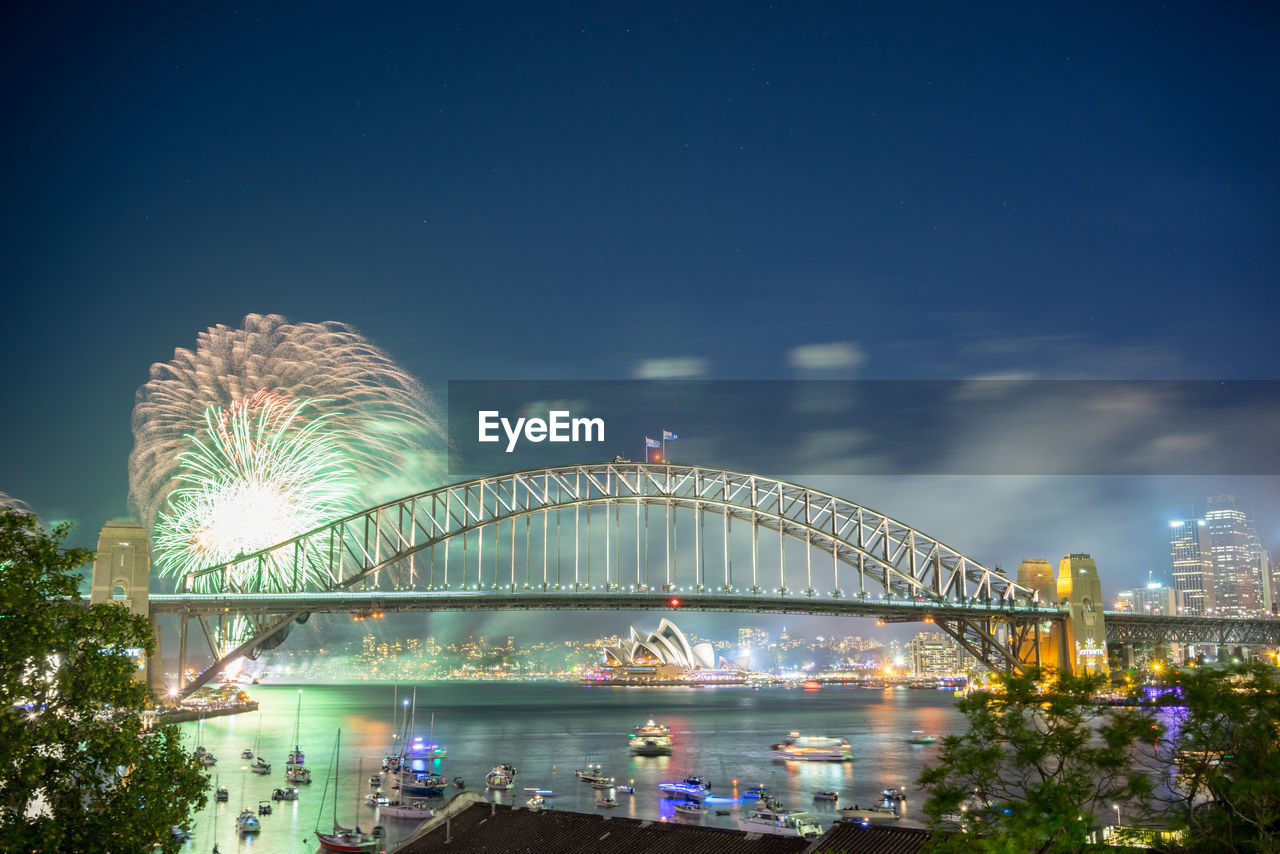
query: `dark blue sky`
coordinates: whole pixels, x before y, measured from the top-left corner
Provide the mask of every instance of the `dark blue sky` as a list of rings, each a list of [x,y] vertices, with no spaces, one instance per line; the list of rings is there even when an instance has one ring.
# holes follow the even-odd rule
[[[436,390],[448,379],[649,377],[654,359],[679,358],[708,378],[785,378],[809,371],[787,355],[807,345],[844,341],[854,355],[818,376],[943,379],[1004,374],[1096,378],[1275,378],[1280,209],[1280,14],[1269,4],[980,4],[557,4],[408,4],[359,11],[348,3],[185,8],[94,4],[8,7],[3,20],[3,311],[0,332],[4,416],[0,487],[50,518],[74,518],[90,540],[103,520],[125,512],[130,406],[149,369],[212,323],[238,324],[250,312],[352,323]],[[1131,521],[1137,530],[1224,485],[1201,482],[1153,492]],[[1276,485],[1270,478],[1229,485],[1268,507],[1275,542]],[[911,499],[896,494],[891,513],[910,518]],[[1067,521],[1046,552],[1069,547]]]

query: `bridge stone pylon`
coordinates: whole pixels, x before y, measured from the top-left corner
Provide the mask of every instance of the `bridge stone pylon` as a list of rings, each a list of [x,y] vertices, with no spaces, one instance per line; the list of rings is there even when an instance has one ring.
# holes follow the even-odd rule
[[[150,624],[156,650],[152,656],[141,660],[135,679],[146,682],[157,695],[164,691],[160,628],[150,610],[150,575],[151,565],[147,532],[140,523],[110,520],[100,531],[91,579],[90,605],[111,602],[126,607],[134,614],[146,618]]]

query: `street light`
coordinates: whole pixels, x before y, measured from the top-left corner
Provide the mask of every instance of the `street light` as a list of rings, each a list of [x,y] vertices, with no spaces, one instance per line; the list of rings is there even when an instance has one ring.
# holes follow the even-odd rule
[[[1116,812],[1117,822],[1117,827],[1121,826],[1121,819],[1120,808],[1119,804],[1113,804],[1113,808],[1114,808]]]

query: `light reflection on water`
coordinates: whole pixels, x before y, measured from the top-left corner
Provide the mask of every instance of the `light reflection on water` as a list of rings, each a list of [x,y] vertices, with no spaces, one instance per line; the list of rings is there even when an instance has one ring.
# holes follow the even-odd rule
[[[834,803],[812,801],[813,791],[840,791],[840,806],[876,804],[884,787],[904,786],[915,796],[904,805],[904,824],[912,824],[920,805],[914,783],[925,761],[935,757],[935,748],[906,743],[913,729],[941,736],[963,728],[950,691],[896,689],[886,690],[828,686],[819,691],[723,686],[694,690],[678,687],[618,688],[552,683],[431,683],[418,686],[415,736],[432,737],[449,749],[439,768],[448,780],[460,774],[470,790],[483,791],[483,775],[498,762],[518,768],[515,789],[490,794],[497,802],[523,805],[533,787],[552,789],[554,808],[594,813],[597,791],[574,776],[574,769],[598,763],[620,783],[634,781],[635,795],[616,793],[611,815],[699,822],[733,828],[738,810],[748,813],[755,801],[740,798],[746,787],[763,783],[789,806],[811,812],[825,829],[836,816]],[[319,810],[337,730],[342,730],[338,821],[368,828],[380,822],[363,798],[399,730],[399,704],[392,685],[304,686],[300,742],[314,779],[295,802],[274,802],[257,837],[238,837],[234,820],[242,806],[253,809],[283,783],[284,759],[292,746],[298,686],[262,685],[246,689],[261,705],[261,754],[273,765],[270,776],[252,775],[240,751],[253,747],[259,724],[259,713],[206,719],[202,744],[219,758],[209,773],[230,791],[228,803],[211,803],[197,819],[193,837],[183,850],[209,852],[216,841],[220,851],[311,852],[318,848],[312,831],[331,827],[334,806],[332,781],[322,817]],[[855,758],[849,763],[773,762],[768,748],[792,732],[848,738]],[[707,776],[726,803],[713,803],[703,818],[678,815],[658,795],[657,783],[694,775]],[[670,757],[631,757],[626,746],[631,728],[651,717],[670,726],[676,746]],[[384,818],[388,846],[410,834],[417,822]],[[190,748],[196,747],[197,722],[182,725]],[[409,696],[401,685],[398,700]]]

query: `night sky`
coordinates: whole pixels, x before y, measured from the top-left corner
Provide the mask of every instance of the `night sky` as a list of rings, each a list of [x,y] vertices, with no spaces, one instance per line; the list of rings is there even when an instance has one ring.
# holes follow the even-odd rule
[[[835,4],[407,4],[360,11],[349,4],[175,7],[15,4],[0,21],[4,74],[2,392],[0,488],[51,520],[75,520],[79,544],[91,544],[104,520],[125,516],[131,408],[150,367],[215,323],[237,326],[249,312],[353,324],[442,397],[448,379],[782,378],[945,379],[994,376],[1107,379],[1280,379],[1276,286],[1280,279],[1280,11],[1268,4]],[[1110,593],[1168,568],[1167,518],[1201,511],[1207,494],[1240,493],[1267,546],[1280,546],[1280,491],[1275,477],[913,477],[806,480],[909,521],[982,560],[1014,567],[1020,557],[1094,552]],[[666,425],[629,425],[628,441]]]

